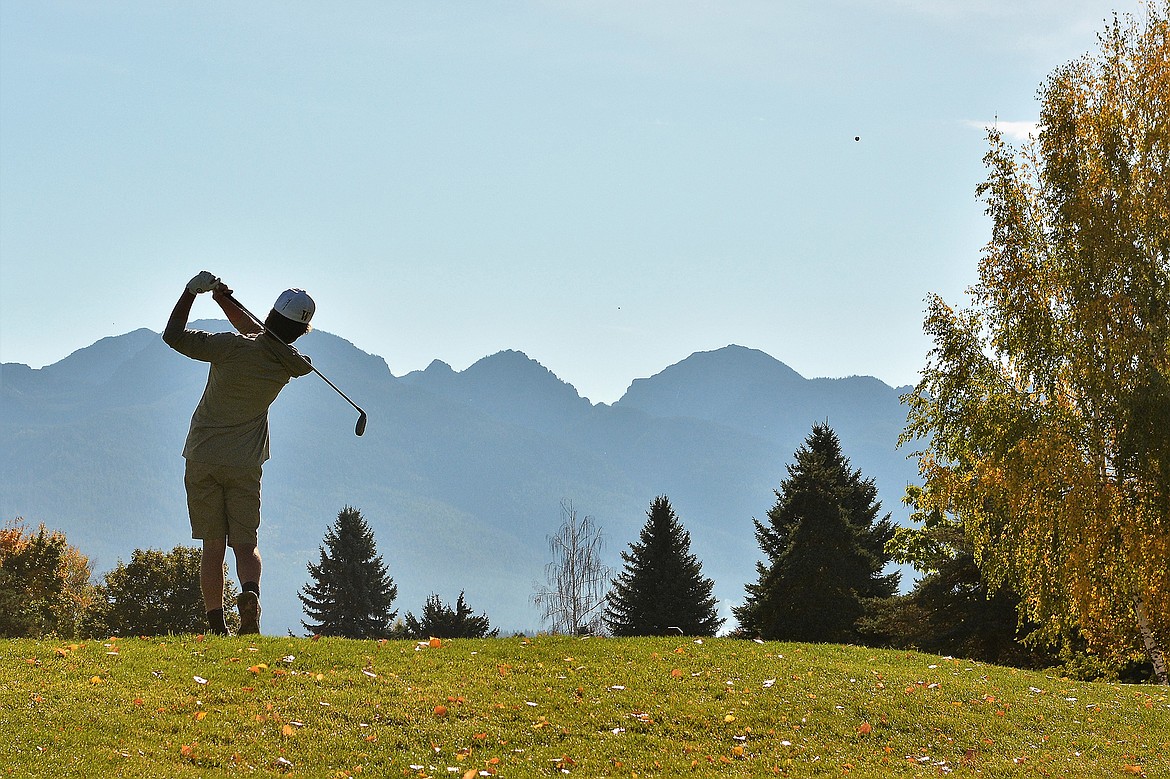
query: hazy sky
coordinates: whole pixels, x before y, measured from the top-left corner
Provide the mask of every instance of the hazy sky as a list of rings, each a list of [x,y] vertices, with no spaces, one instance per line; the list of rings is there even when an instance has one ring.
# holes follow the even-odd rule
[[[395,376],[443,359],[458,370],[501,349],[523,350],[595,402],[614,402],[634,378],[650,375],[692,353],[735,343],[764,350],[809,377],[870,374],[894,385],[914,383],[930,344],[921,333],[923,298],[932,291],[956,302],[971,281],[989,229],[973,191],[982,178],[986,123],[1014,130],[1037,119],[1036,89],[1054,68],[1092,49],[1111,11],[1141,12],[1138,0],[919,0],[448,2],[0,2],[0,360],[41,367],[99,339],[145,326],[159,332],[185,281],[202,268],[222,275],[248,307],[261,314],[286,286],[306,287],[319,303],[315,325],[385,358]],[[197,302],[195,317],[219,315],[209,298]]]

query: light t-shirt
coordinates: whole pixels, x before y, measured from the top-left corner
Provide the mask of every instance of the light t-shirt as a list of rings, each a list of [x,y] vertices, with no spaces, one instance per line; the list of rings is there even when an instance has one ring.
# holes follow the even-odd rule
[[[261,466],[269,457],[268,408],[291,378],[306,375],[312,371],[307,359],[293,348],[266,334],[211,333],[187,329],[167,343],[186,357],[211,363],[204,393],[193,414],[183,453],[188,460],[215,465],[240,466]]]

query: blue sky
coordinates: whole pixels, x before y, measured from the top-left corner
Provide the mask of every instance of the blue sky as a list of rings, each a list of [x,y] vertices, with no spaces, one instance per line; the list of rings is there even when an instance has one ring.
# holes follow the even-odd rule
[[[319,303],[315,325],[385,358],[396,376],[441,359],[457,369],[504,348],[523,350],[595,402],[614,402],[634,378],[651,375],[692,353],[734,343],[762,349],[807,376],[873,375],[892,385],[914,383],[930,345],[921,332],[923,297],[934,291],[956,302],[971,281],[989,229],[973,191],[983,177],[984,126],[998,118],[1002,130],[1026,130],[1038,115],[1037,89],[1051,70],[1091,49],[1111,12],[1141,12],[1138,0],[810,0],[799,2],[312,2],[0,2],[0,360],[41,367],[101,338],[146,326],[159,332],[186,279],[203,268],[221,275],[258,314],[287,286],[307,288]],[[200,300],[194,316],[217,315],[211,300]]]

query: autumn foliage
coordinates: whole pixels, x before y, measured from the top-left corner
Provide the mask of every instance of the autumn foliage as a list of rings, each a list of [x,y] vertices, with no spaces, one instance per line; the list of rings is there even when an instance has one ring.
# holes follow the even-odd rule
[[[1144,649],[1163,682],[1167,679],[1162,651],[1170,634],[1170,337],[1170,2],[1151,3],[1145,20],[1115,19],[1099,37],[1099,50],[1057,69],[1041,88],[1041,127],[1038,137],[1016,150],[991,130],[987,180],[979,189],[992,221],[992,236],[983,253],[968,308],[954,308],[936,296],[929,299],[925,328],[935,342],[920,385],[907,397],[911,409],[907,436],[928,442],[919,459],[928,506],[959,518],[972,541],[985,575],[1022,593],[1024,615],[1042,625],[1049,636],[1073,631],[1099,653],[1119,658]]]
[[[42,523],[34,532],[20,518],[6,522],[0,530],[0,637],[15,637],[55,635],[67,638],[76,636],[83,616],[93,602],[94,592],[90,582],[90,567],[88,557],[68,544],[63,533],[48,530]]]

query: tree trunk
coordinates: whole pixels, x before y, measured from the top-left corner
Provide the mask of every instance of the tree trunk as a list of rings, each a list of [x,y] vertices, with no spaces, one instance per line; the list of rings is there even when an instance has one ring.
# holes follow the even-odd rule
[[[1162,648],[1150,626],[1144,599],[1139,593],[1135,600],[1135,609],[1143,641],[1147,652],[1152,662],[1157,683],[1163,685],[1170,685],[1170,676],[1167,671],[1165,655]]]

